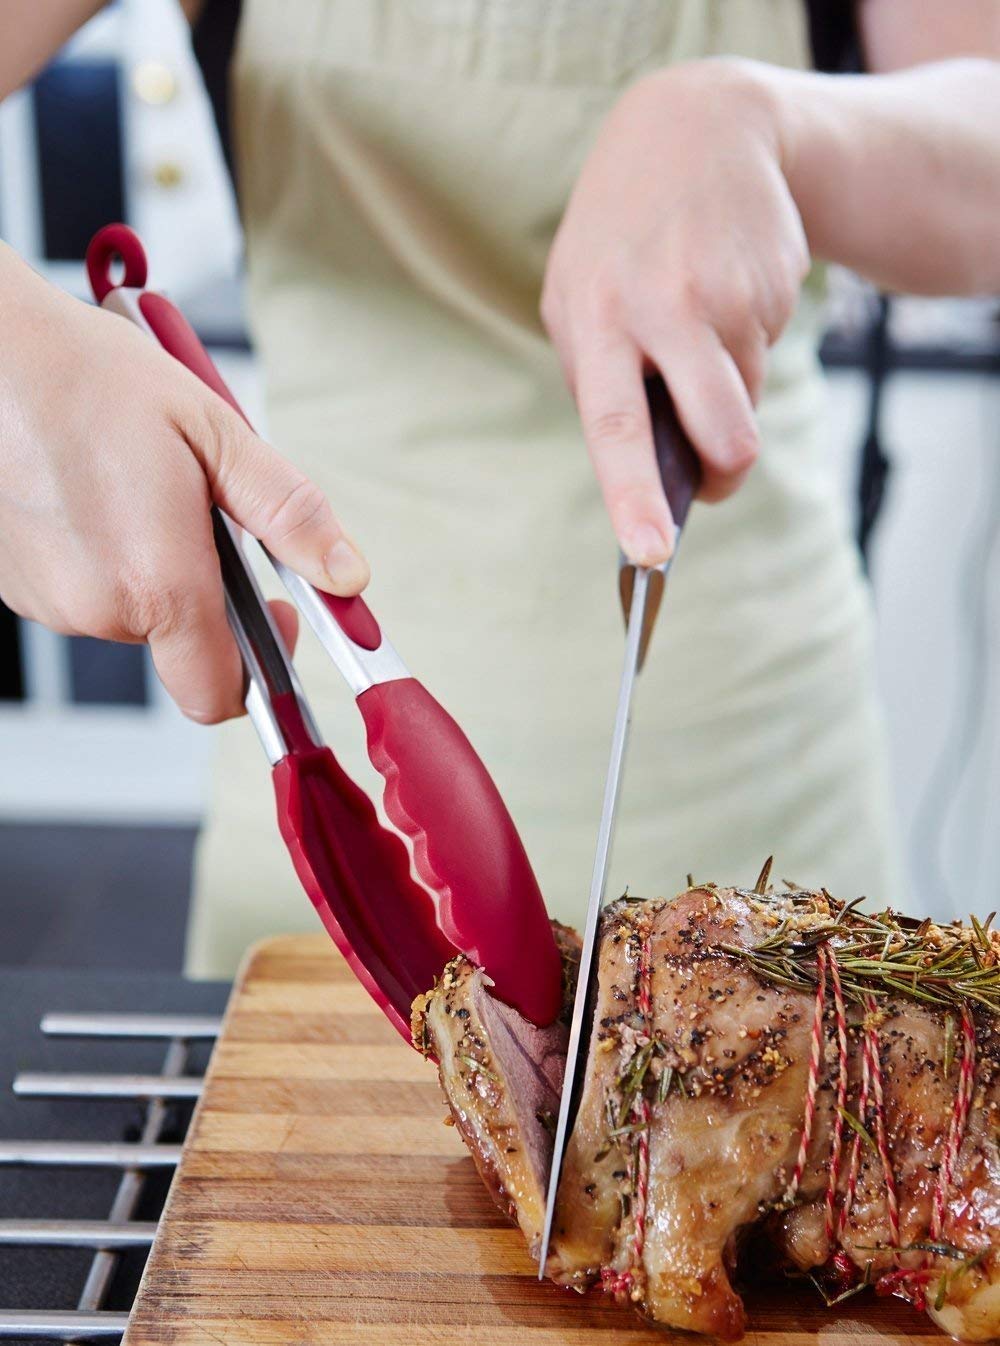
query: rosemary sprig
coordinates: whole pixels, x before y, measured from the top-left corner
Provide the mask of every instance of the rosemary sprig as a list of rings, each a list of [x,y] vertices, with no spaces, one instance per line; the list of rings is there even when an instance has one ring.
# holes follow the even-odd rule
[[[485,1065],[472,1055],[460,1054],[459,1059],[472,1071],[495,1083],[497,1082],[497,1076],[490,1070]]]
[[[943,1066],[944,1076],[946,1081],[950,1078],[952,1067],[954,1063],[955,1031],[955,1020],[953,1014],[947,1013],[944,1019],[944,1043]]]
[[[657,1039],[650,1039],[637,1050],[631,1058],[625,1072],[619,1081],[616,1092],[619,1098],[619,1105],[615,1128],[621,1128],[625,1123],[632,1106],[634,1098],[643,1091],[645,1079],[654,1055],[662,1050],[662,1045]]]
[[[642,1121],[633,1121],[617,1126],[608,1132],[609,1136],[617,1138],[620,1137],[638,1134],[646,1129],[647,1123]]]
[[[871,1135],[860,1118],[851,1113],[844,1108],[838,1106],[837,1111],[843,1120],[873,1151],[876,1147]]]
[[[977,919],[975,915],[970,915],[970,920],[978,940],[986,953],[990,953],[992,951],[987,928],[989,920],[985,926]]]
[[[770,877],[773,861],[773,856],[769,856],[766,860],[759,875],[754,888],[754,892],[760,895],[766,894]]]
[[[814,1273],[808,1271],[806,1275],[823,1300],[827,1308],[831,1308],[855,1296],[870,1287],[872,1266],[870,1260],[866,1265],[863,1278],[859,1281],[833,1296],[829,1294],[824,1286]]]
[[[961,1262],[964,1270],[980,1263],[986,1256],[986,1251],[973,1255],[968,1253],[951,1244],[938,1241],[926,1240],[920,1240],[910,1243],[899,1251],[923,1251],[942,1257]]]
[[[981,1264],[989,1254],[987,1249],[975,1255],[966,1255],[957,1250],[940,1251],[939,1255],[958,1258],[960,1265],[952,1270],[946,1270],[942,1275],[939,1282],[934,1304],[935,1311],[940,1311],[947,1301],[949,1291],[955,1282],[971,1269]]]
[[[957,922],[942,926],[928,919],[917,921],[900,916],[888,909],[874,914],[858,911],[857,902],[841,903],[824,890],[777,893],[766,886],[771,872],[767,862],[754,889],[743,896],[775,917],[773,929],[753,947],[719,944],[720,951],[743,960],[764,980],[802,992],[816,989],[816,949],[825,943],[837,963],[845,996],[856,1002],[870,995],[880,999],[893,994],[906,997],[938,1009],[955,1009],[970,1001],[995,1015],[1000,1015],[1000,932],[991,929],[995,913],[983,922],[972,916],[968,927]],[[946,1047],[949,1069],[954,1059],[954,1039]]]

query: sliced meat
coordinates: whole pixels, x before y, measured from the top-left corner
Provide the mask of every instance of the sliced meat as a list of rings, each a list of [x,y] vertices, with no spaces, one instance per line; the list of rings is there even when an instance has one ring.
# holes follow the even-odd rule
[[[440,1078],[453,1118],[471,1152],[482,1179],[501,1209],[520,1227],[531,1249],[538,1251],[544,1221],[546,1193],[569,1031],[561,1019],[548,1028],[538,1028],[489,993],[490,979],[462,956],[448,963],[437,986],[414,1003],[413,1026],[415,1046],[438,1061]],[[571,1002],[580,947],[574,933],[557,926],[556,932],[563,957],[567,1005]]]

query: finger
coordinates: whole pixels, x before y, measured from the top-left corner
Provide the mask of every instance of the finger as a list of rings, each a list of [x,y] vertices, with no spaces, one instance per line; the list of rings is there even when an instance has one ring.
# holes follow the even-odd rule
[[[656,462],[649,413],[642,373],[642,354],[625,335],[595,338],[579,349],[575,363],[574,382],[584,437],[616,536],[625,554],[634,563],[647,566],[662,564],[673,554],[674,526]]]
[[[752,330],[742,333],[739,339],[726,340],[725,344],[737,368],[749,395],[752,406],[756,407],[760,399],[766,373],[768,338],[762,326],[755,324]]]
[[[567,333],[565,308],[555,287],[546,282],[540,306],[540,315],[543,326],[557,355],[565,383],[571,395],[575,398],[575,387],[574,364],[572,356],[572,346]]]
[[[718,501],[732,493],[740,485],[758,455],[759,437],[750,395],[733,358],[710,327],[684,328],[682,341],[673,337],[648,352],[669,386],[679,417],[700,458],[704,477],[699,498]]]
[[[299,629],[299,621],[297,611],[293,605],[283,600],[268,600],[268,606],[289,656],[293,655],[296,647]]]
[[[148,633],[148,642],[156,671],[165,688],[186,716],[200,723],[211,724],[243,714],[243,671],[238,649],[227,622],[221,580],[217,574],[211,579],[177,584],[162,600],[163,617]]]
[[[202,464],[215,501],[280,559],[319,588],[344,597],[359,593],[369,581],[369,567],[358,549],[343,530],[322,490],[250,429],[237,414],[216,397],[205,398],[199,428],[203,433],[188,436],[188,442]]]

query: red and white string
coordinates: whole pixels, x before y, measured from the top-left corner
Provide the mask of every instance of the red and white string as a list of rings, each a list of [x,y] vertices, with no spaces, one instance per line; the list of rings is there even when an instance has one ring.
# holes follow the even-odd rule
[[[604,1288],[619,1298],[631,1295],[636,1285],[637,1275],[641,1271],[646,1229],[649,1174],[649,1133],[651,1118],[651,1108],[641,1086],[631,1108],[633,1124],[638,1128],[636,1139],[636,1174],[632,1215],[633,1225],[628,1268],[622,1272],[610,1267],[601,1269]],[[637,981],[637,1003],[647,1037],[652,1034],[652,961],[651,942],[648,934],[640,944]]]
[[[792,1176],[784,1194],[784,1204],[792,1205],[802,1184],[815,1126],[825,1053],[827,987],[832,990],[837,1066],[835,1104],[824,1206],[826,1235],[836,1259],[836,1245],[842,1242],[859,1184],[864,1143],[871,1131],[883,1174],[889,1244],[897,1260],[901,1251],[899,1201],[888,1136],[887,1114],[879,1035],[879,1004],[870,992],[863,997],[864,1018],[861,1027],[861,1075],[857,1106],[858,1121],[865,1131],[857,1131],[851,1140],[843,1199],[836,1209],[844,1157],[844,1129],[847,1110],[849,1071],[848,1020],[836,952],[826,943],[818,945],[816,960],[817,979],[802,1127]],[[930,1239],[939,1241],[944,1227],[946,1208],[967,1126],[975,1088],[976,1034],[972,1011],[963,1003],[961,1014],[962,1049],[958,1084],[932,1200]],[[603,1286],[618,1297],[632,1294],[642,1263],[648,1206],[650,1105],[641,1088],[630,1109],[636,1129],[636,1173],[629,1269],[621,1272],[609,1267],[602,1269]],[[876,1288],[885,1293],[905,1292],[922,1309],[933,1257],[927,1254],[918,1268],[897,1268],[880,1276]],[[637,1003],[647,1034],[652,1032],[651,947],[648,935],[639,948]]]

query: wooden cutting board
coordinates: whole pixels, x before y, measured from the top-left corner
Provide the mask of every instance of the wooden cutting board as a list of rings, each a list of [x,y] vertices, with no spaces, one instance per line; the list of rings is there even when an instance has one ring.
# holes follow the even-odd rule
[[[325,934],[270,939],[253,950],[234,989],[223,1029],[125,1337],[125,1346],[334,1346],[466,1346],[649,1346],[671,1340],[690,1346],[694,1338],[647,1328],[596,1290],[584,1297],[538,1282],[521,1237],[493,1207],[454,1128],[442,1124],[447,1111],[433,1067],[403,1043],[373,1006]],[[901,1304],[865,1294],[827,1311],[810,1290],[784,1284],[751,1297],[749,1346],[837,1346],[849,1343],[943,1343],[927,1320]]]

